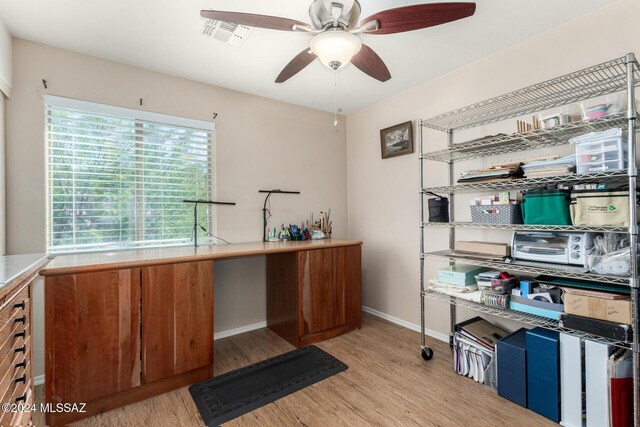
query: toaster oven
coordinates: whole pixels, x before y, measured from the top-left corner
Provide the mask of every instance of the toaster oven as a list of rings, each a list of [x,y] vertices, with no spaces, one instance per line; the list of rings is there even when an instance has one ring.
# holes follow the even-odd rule
[[[588,252],[592,249],[594,237],[599,233],[540,232],[530,232],[514,231],[512,239],[512,258],[515,260],[521,260],[552,263],[570,265],[576,265],[587,267],[587,258]]]

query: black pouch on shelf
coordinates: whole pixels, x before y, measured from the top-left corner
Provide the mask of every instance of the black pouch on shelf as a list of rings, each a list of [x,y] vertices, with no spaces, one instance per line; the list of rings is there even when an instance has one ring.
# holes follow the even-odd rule
[[[428,192],[427,194],[430,194],[436,197],[428,199],[428,204],[429,222],[449,222],[449,202],[448,198],[440,196],[436,194]]]

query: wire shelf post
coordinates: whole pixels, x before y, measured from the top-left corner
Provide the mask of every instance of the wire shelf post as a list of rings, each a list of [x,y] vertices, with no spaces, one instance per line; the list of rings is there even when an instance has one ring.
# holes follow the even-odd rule
[[[638,246],[637,204],[636,206],[637,194],[636,136],[635,81],[634,65],[636,64],[635,55],[630,53],[625,57],[627,85],[627,101],[628,105],[627,118],[629,122],[628,127],[628,150],[629,202],[630,224],[629,230],[630,246],[630,281],[632,302],[633,356],[633,376],[634,426],[640,425],[640,366],[639,345],[637,328],[639,324],[638,304],[639,300],[638,279],[638,267],[637,262]]]
[[[455,331],[456,317],[456,306],[453,299],[450,304],[450,334],[449,338],[450,344],[452,347],[454,343],[453,339]],[[453,191],[449,191],[448,195],[449,207],[449,221],[455,221],[455,201],[453,195]],[[454,161],[448,161],[448,183],[451,189],[455,181],[454,170]],[[455,228],[449,228],[449,250],[453,250],[455,243]],[[452,149],[454,145],[454,137],[453,130],[447,130],[447,145],[448,149]],[[449,266],[454,265],[454,261],[450,259]]]
[[[427,350],[425,334],[425,322],[424,279],[424,258],[422,254],[424,253],[424,197],[420,191],[419,196],[420,237],[420,250],[419,255],[420,273],[420,284],[421,328],[421,352],[424,356]],[[424,167],[422,159],[423,149],[423,134],[421,121],[418,119],[419,147],[419,188],[422,189],[424,185],[423,174],[423,169]]]

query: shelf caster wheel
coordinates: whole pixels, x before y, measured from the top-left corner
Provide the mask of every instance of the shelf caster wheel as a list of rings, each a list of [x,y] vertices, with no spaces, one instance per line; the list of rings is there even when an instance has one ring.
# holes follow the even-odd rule
[[[432,359],[434,354],[432,349],[427,347],[426,347],[421,350],[421,354],[422,358],[426,361],[428,361]]]

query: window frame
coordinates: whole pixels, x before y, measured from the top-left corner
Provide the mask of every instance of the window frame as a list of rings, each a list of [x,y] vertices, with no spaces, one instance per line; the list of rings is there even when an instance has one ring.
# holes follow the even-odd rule
[[[51,95],[44,95],[45,145],[45,161],[46,181],[45,185],[46,199],[46,242],[47,252],[51,254],[66,254],[98,252],[136,250],[152,248],[187,246],[192,245],[193,236],[191,242],[185,242],[181,239],[172,240],[146,240],[139,234],[144,232],[144,201],[145,195],[143,178],[145,169],[138,166],[134,168],[135,174],[135,209],[133,242],[129,245],[119,243],[97,243],[53,246],[53,186],[49,134],[50,130],[49,111],[53,109],[74,110],[90,114],[112,118],[131,120],[135,128],[142,127],[146,123],[195,129],[209,133],[208,168],[209,181],[207,187],[210,200],[216,198],[216,132],[215,123],[206,121],[169,115],[75,99]],[[215,205],[200,205],[208,209],[207,229],[210,235],[206,237],[199,235],[198,240],[199,244],[215,244],[215,240],[211,235],[217,234],[217,210]],[[136,138],[135,150],[144,149],[144,137]]]

